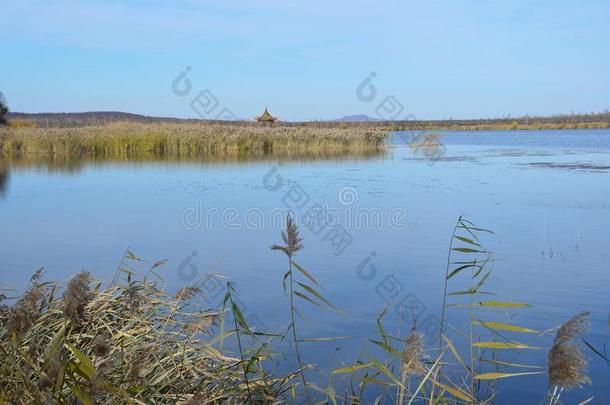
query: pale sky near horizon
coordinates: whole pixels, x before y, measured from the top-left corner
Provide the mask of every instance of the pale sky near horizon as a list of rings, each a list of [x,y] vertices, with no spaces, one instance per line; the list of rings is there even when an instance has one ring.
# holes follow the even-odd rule
[[[34,112],[121,111],[159,116],[198,117],[190,104],[206,88],[219,103],[209,114],[198,104],[200,113],[209,119],[226,108],[239,118],[251,118],[265,107],[284,120],[332,119],[351,114],[376,115],[377,106],[390,95],[402,106],[398,118],[413,117],[428,119],[494,117],[601,111],[610,108],[610,0],[507,0],[487,1],[463,0],[293,1],[289,0],[249,1],[150,0],[32,1],[3,1],[0,11],[0,91],[4,93],[12,111]],[[188,66],[192,91],[181,97],[172,92],[172,80]],[[357,97],[357,88],[373,71],[376,96],[370,102]]]

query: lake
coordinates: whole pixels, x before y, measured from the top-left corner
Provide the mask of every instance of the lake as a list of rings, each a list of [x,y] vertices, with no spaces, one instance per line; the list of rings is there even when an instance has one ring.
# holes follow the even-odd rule
[[[496,234],[485,236],[485,246],[494,253],[493,272],[486,288],[504,301],[528,302],[532,307],[517,311],[512,323],[542,331],[554,328],[582,310],[591,311],[587,341],[597,348],[609,343],[610,283],[610,130],[564,130],[560,131],[443,132],[440,154],[431,158],[420,149],[408,146],[411,134],[391,134],[385,153],[329,159],[273,160],[238,162],[81,162],[57,165],[42,161],[0,161],[0,271],[3,285],[23,290],[33,272],[44,265],[47,279],[63,281],[84,268],[103,281],[110,281],[127,249],[150,263],[166,258],[168,264],[159,272],[172,290],[197,282],[208,292],[206,306],[219,307],[223,297],[223,282],[211,274],[220,274],[234,281],[247,318],[261,330],[276,331],[288,324],[288,308],[281,282],[287,267],[286,257],[269,247],[280,242],[284,215],[289,209],[299,221],[304,248],[294,258],[325,287],[324,294],[342,313],[321,310],[303,302],[298,334],[308,338],[350,337],[325,343],[303,343],[305,361],[317,365],[310,378],[323,381],[323,370],[354,363],[367,339],[376,339],[376,319],[386,305],[385,327],[395,335],[405,336],[414,318],[428,325],[427,344],[432,350],[438,343],[431,326],[440,316],[448,249],[454,225],[460,215]],[[546,374],[499,381],[498,402],[542,402],[546,391]],[[610,401],[609,365],[588,350],[592,386],[562,394],[565,403],[577,403],[593,395],[600,401]],[[510,361],[546,366],[546,354],[555,334],[527,338],[542,349],[506,354]],[[319,206],[332,216],[333,230],[308,220]],[[451,307],[446,317],[458,328],[464,325],[463,311]]]

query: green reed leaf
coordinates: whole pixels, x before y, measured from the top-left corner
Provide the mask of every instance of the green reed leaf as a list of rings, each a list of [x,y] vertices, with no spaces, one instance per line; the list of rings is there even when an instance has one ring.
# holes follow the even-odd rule
[[[449,338],[444,335],[442,337],[443,339],[447,344],[450,350],[454,356],[463,367],[469,372],[470,372],[470,367],[467,366],[464,362],[453,344]]]
[[[610,364],[610,358],[605,354],[606,352],[606,348],[604,343],[604,354],[603,354],[589,343],[589,342],[582,337],[583,342],[597,355],[604,360],[609,364]]]
[[[323,306],[305,294],[301,292],[297,291],[293,291],[293,294],[298,297],[307,301],[316,306],[321,307]]]
[[[282,283],[285,295],[287,293],[287,289],[286,282],[287,278],[291,275],[291,271],[289,270],[284,274]]]
[[[389,387],[393,386],[393,385],[386,381],[370,377],[364,377],[361,379],[362,383],[370,383],[376,385],[386,386]]]
[[[399,358],[402,358],[402,353],[393,348],[388,344],[385,342],[378,341],[374,340],[370,340],[370,341],[383,349],[387,352]]]
[[[530,365],[518,363],[506,362],[505,361],[493,360],[481,359],[480,362],[500,366],[506,366],[522,368],[544,369],[546,367]]]
[[[509,308],[518,308],[528,307],[532,306],[526,303],[513,302],[491,301],[483,301],[481,302],[475,303],[475,305],[480,306],[486,307]]]
[[[473,289],[452,292],[447,294],[449,296],[471,295],[496,295],[494,294],[489,292],[479,291],[475,290],[477,289],[471,288]]]
[[[479,288],[483,286],[490,276],[492,272],[493,271],[488,271],[479,281],[473,290],[478,291]]]
[[[321,288],[323,288],[315,279],[311,274],[307,272],[304,268],[295,262],[293,261],[291,261],[294,267],[306,277],[315,284]]]
[[[474,320],[476,321],[471,322],[475,325],[483,326],[492,329],[504,330],[507,331],[525,333],[539,333],[539,331],[527,328],[509,324],[497,322],[486,322]]]
[[[374,363],[368,363],[364,364],[357,364],[350,366],[345,367],[336,369],[332,371],[332,374],[342,374],[353,373],[360,370],[364,369],[368,369],[372,367]]]
[[[473,400],[472,396],[465,392],[457,388],[446,385],[435,380],[433,380],[433,383],[438,386],[442,389],[448,392],[455,397],[468,402],[472,402]]]
[[[473,226],[469,226],[462,224],[462,225],[457,227],[457,228],[470,230],[471,231],[488,233],[493,234],[495,234],[496,233],[492,231],[487,229],[477,227],[472,224],[472,222],[465,220],[462,221],[467,222]]]
[[[481,267],[480,265],[476,265],[476,260],[472,262],[474,263],[460,266],[454,269],[448,274],[447,279],[448,280],[455,276],[456,275],[463,270],[470,268],[477,268]]]
[[[476,380],[494,380],[499,379],[519,376],[536,375],[545,373],[541,371],[539,372],[532,372],[510,373],[506,373],[494,372],[479,374],[473,377]]]
[[[296,283],[303,288],[308,292],[313,295],[321,301],[323,302],[331,308],[337,311],[339,310],[329,301],[325,298],[313,288],[303,283],[297,281]]]
[[[456,248],[453,248],[450,250],[463,253],[487,253],[487,251],[483,250],[473,249],[471,248],[460,247]]]
[[[65,343],[64,346],[76,357],[78,361],[75,365],[79,371],[86,376],[88,380],[91,380],[95,371],[95,368],[93,364],[85,354],[69,343]]]
[[[480,244],[469,238],[464,237],[456,235],[454,237],[464,242],[475,246],[482,247]]]
[[[403,384],[399,381],[393,373],[388,370],[386,366],[385,366],[380,362],[378,360],[371,356],[367,356],[376,368],[389,378],[393,383],[399,387],[406,389]]]
[[[473,279],[477,278],[482,271],[490,260],[491,259],[491,255],[489,255],[483,262],[479,267],[474,273],[472,276]]]
[[[89,396],[87,392],[83,391],[77,384],[74,384],[68,383],[68,387],[69,386],[71,390],[80,402],[81,402],[85,405],[94,405],[94,403],[90,396]]]
[[[302,342],[324,342],[341,340],[345,340],[355,338],[352,336],[340,336],[336,337],[330,337],[310,338],[306,338],[300,339],[297,341]]]
[[[142,259],[135,255],[132,251],[128,250],[125,256],[125,258],[130,260],[139,262],[143,260]]]
[[[250,332],[250,329],[241,311],[238,306],[235,302],[232,302],[232,309],[238,323],[242,328],[248,332]]]
[[[540,349],[539,347],[535,347],[524,344],[511,342],[497,342],[492,341],[488,342],[477,342],[472,345],[474,346],[483,348],[496,349]]]

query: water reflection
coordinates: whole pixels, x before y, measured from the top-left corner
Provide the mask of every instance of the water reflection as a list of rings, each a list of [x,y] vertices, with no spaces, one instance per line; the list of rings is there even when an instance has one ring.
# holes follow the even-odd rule
[[[10,177],[10,173],[8,169],[2,165],[0,165],[0,197],[4,197],[5,196]]]
[[[88,166],[97,166],[110,163],[115,164],[144,165],[150,163],[182,164],[187,163],[205,165],[239,165],[247,163],[268,162],[293,162],[304,163],[320,161],[337,162],[347,159],[356,159],[361,160],[376,159],[386,155],[386,151],[382,149],[363,149],[350,151],[338,150],[259,151],[245,151],[220,153],[203,157],[183,157],[156,155],[133,157],[115,157],[111,158],[97,157],[83,157],[79,158],[57,155],[52,156],[24,155],[17,157],[0,157],[0,195],[4,189],[9,176],[8,169],[29,169],[42,170],[49,173],[77,174]]]

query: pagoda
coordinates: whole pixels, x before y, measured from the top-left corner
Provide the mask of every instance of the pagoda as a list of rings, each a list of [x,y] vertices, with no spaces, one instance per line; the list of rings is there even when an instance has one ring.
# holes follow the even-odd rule
[[[273,117],[268,111],[266,107],[263,113],[259,116],[254,117],[257,122],[270,125],[277,121],[278,119],[277,117]]]

